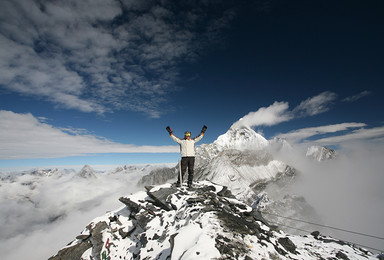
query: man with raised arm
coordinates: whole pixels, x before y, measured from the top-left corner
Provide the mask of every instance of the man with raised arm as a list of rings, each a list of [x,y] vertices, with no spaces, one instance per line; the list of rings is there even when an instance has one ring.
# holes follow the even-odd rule
[[[180,173],[176,185],[179,186],[181,185],[187,168],[188,168],[188,188],[192,187],[193,176],[194,174],[195,152],[195,144],[202,139],[207,128],[208,127],[204,125],[199,135],[191,139],[191,132],[187,131],[184,134],[184,138],[182,139],[177,137],[173,135],[173,132],[169,126],[166,127],[166,129],[170,135],[171,138],[180,145],[181,161],[181,181],[180,178]]]

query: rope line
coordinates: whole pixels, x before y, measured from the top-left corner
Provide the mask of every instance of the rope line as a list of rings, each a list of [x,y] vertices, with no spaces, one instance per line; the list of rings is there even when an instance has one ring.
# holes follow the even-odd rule
[[[350,244],[362,247],[369,249],[375,250],[379,252],[384,252],[384,250],[375,248],[360,244],[351,242],[343,239],[341,239],[334,237],[336,239],[341,240]],[[310,231],[304,230],[302,229],[289,226],[276,222],[273,222],[271,223],[280,226],[282,226],[288,228],[298,230],[307,233],[311,233]]]
[[[262,212],[262,214],[266,214],[274,216],[291,220],[305,223],[313,225],[319,226],[336,230],[346,232],[355,234],[359,235],[373,238],[377,239],[384,240],[384,238],[382,237],[375,236],[358,232],[348,230],[339,228],[326,225],[319,224],[302,220],[296,219],[293,218],[280,216],[276,214],[264,212]]]

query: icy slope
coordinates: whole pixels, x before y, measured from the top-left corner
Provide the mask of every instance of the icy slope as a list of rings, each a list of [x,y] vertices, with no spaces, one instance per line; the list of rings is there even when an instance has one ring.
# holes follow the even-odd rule
[[[49,260],[63,259],[159,259],[322,259],[375,259],[372,253],[341,241],[322,236],[316,232],[307,236],[299,236],[289,235],[281,231],[275,226],[270,225],[258,212],[233,197],[230,191],[225,187],[206,182],[200,182],[194,189],[178,188],[173,188],[168,184],[148,188],[146,192],[142,191],[119,199],[125,206],[95,219],[69,244]]]

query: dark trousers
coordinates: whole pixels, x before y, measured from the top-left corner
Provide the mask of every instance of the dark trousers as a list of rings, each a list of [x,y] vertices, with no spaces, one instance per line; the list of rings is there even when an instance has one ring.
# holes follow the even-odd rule
[[[184,177],[187,167],[188,169],[188,184],[192,184],[194,172],[194,169],[195,157],[182,157],[181,162],[181,172],[182,178],[184,181]],[[178,178],[178,183],[180,183],[180,175]]]

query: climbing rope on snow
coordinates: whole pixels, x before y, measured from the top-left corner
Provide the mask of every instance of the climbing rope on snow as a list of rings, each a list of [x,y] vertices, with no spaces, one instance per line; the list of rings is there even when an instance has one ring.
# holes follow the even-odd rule
[[[334,237],[334,239],[342,240],[343,241],[350,244],[362,247],[380,252],[384,252],[384,250],[383,249],[379,249],[375,248],[360,244],[348,241],[344,239],[341,239]],[[278,222],[269,222],[272,224],[285,227],[288,228],[300,231],[307,233],[311,233],[311,232],[306,230],[294,227],[289,226]]]
[[[367,234],[359,232],[353,231],[335,227],[320,224],[306,221],[288,217],[282,216],[276,214],[264,212],[262,212],[262,214],[266,214],[278,217],[295,221],[318,226],[336,230],[350,233],[359,235],[373,238],[377,239],[384,240],[384,237],[381,237]]]

